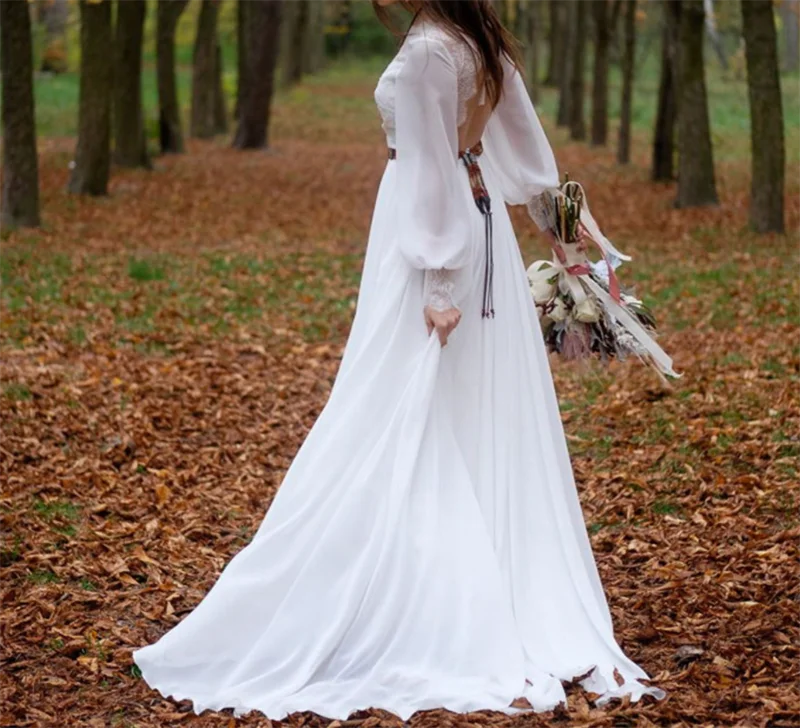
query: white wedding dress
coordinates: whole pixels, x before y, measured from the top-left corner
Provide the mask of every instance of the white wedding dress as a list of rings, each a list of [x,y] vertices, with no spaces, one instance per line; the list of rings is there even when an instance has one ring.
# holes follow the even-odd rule
[[[200,605],[155,643],[133,652],[146,682],[165,696],[192,700],[194,710],[233,708],[238,716],[255,709],[276,720],[298,710],[343,719],[358,709],[383,708],[405,719],[417,710],[442,707],[459,712],[488,709],[515,713],[511,701],[524,696],[536,710],[547,710],[566,700],[561,681],[583,676],[582,684],[601,699],[664,694],[638,681],[647,676],[618,647],[581,512],[546,352],[515,236],[503,201],[536,209],[536,197],[559,182],[552,152],[518,73],[507,63],[503,97],[486,124],[480,165],[493,203],[494,318],[481,318],[485,221],[474,202],[465,167],[458,158],[459,130],[490,108],[476,91],[475,64],[468,46],[429,22],[417,22],[378,84],[376,96],[389,143],[398,157],[387,162],[375,207],[355,320],[330,399],[297,455],[252,542],[232,559]],[[426,330],[422,309],[425,302],[440,308],[453,300],[464,316],[444,349]]]

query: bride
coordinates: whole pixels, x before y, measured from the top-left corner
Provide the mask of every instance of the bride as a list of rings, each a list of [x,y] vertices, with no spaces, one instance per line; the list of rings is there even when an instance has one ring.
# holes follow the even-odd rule
[[[415,16],[398,53],[380,78],[375,94],[389,150],[372,221],[356,315],[330,399],[293,462],[278,493],[250,544],[234,556],[198,607],[157,642],[133,652],[145,681],[164,695],[192,701],[194,710],[233,708],[237,716],[255,709],[276,720],[301,710],[340,720],[359,709],[382,708],[406,719],[416,711],[442,707],[458,713],[486,709],[515,713],[526,699],[537,712],[566,701],[562,682],[576,678],[603,703],[622,696],[665,695],[639,681],[647,675],[618,647],[582,517],[547,356],[517,243],[504,203],[526,205],[541,229],[549,229],[543,195],[559,182],[554,156],[518,72],[513,40],[501,26],[489,0],[421,0],[403,3]],[[379,15],[395,0],[376,0]]]

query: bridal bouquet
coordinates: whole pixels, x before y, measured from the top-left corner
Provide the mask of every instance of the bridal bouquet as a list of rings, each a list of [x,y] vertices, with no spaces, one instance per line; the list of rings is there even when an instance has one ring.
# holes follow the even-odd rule
[[[528,279],[548,349],[572,360],[595,356],[606,362],[613,358],[623,360],[633,354],[654,369],[662,379],[681,376],[673,370],[671,358],[655,343],[656,323],[651,310],[629,290],[621,287],[615,272],[622,262],[632,259],[621,252],[603,235],[589,211],[584,192],[580,184],[567,179],[560,187],[540,197],[537,218],[545,220],[552,233],[553,261],[537,260],[528,269]],[[588,243],[596,244],[603,259],[593,263],[588,254]]]

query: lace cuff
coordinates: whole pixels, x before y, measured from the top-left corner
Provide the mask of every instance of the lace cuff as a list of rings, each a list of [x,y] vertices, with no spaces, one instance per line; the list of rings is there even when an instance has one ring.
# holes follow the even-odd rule
[[[555,227],[555,201],[551,192],[547,190],[533,198],[526,205],[529,215],[541,231],[544,231]]]
[[[453,299],[453,295],[455,288],[454,275],[454,271],[446,269],[427,269],[425,272],[424,287],[424,305],[432,308],[438,311],[442,311],[452,308],[457,308]]]

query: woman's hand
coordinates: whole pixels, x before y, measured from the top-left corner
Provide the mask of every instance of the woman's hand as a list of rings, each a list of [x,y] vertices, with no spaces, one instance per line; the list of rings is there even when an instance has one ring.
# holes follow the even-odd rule
[[[454,307],[441,311],[435,309],[430,306],[425,306],[424,311],[425,320],[429,336],[435,329],[439,338],[442,347],[446,346],[449,336],[459,323],[462,315],[460,310]]]

